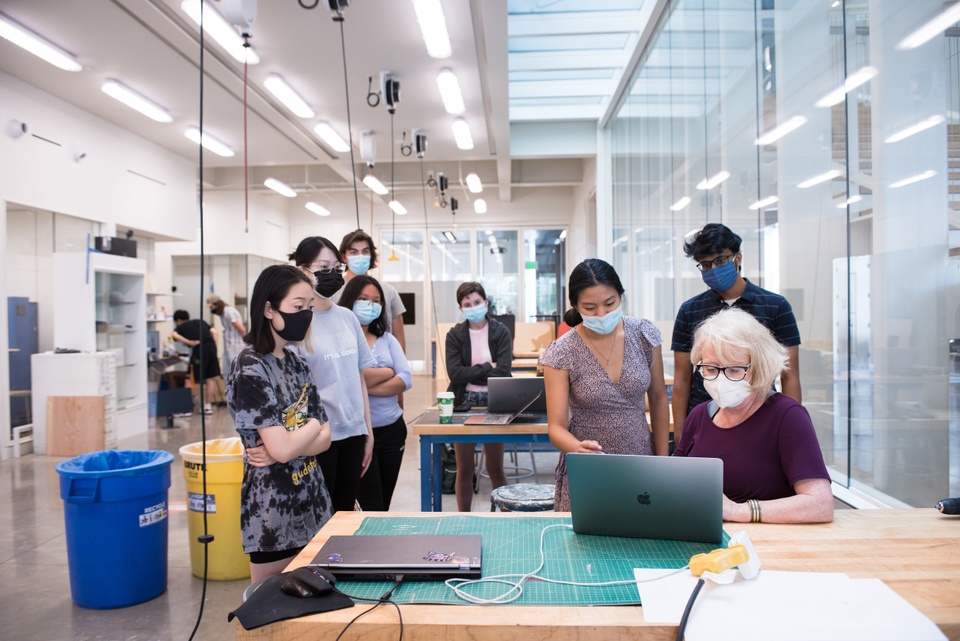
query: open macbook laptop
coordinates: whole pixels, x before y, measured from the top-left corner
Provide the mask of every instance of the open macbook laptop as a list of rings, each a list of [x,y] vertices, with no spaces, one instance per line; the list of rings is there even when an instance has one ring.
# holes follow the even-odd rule
[[[535,402],[527,408],[527,412],[546,413],[546,399],[544,381],[543,377],[522,376],[520,377],[492,377],[487,379],[488,393],[488,412],[500,414],[514,412],[526,405],[530,398],[537,397]]]
[[[628,455],[568,453],[566,457],[572,524],[575,532],[583,534],[720,543],[722,538],[722,491],[723,473],[722,460],[713,458],[641,456]]]
[[[530,408],[543,394],[542,390],[538,395],[527,400],[526,404],[522,406],[512,413],[495,413],[477,414],[467,417],[463,424],[468,425],[506,425],[514,422],[518,416]],[[535,422],[546,422],[546,416],[544,413],[541,421]]]
[[[481,574],[481,535],[372,535],[340,536],[330,536],[310,565],[325,568],[339,579],[348,579],[378,581],[383,580],[395,580],[397,575],[403,575],[404,581],[419,580],[441,581],[450,578],[479,578]]]

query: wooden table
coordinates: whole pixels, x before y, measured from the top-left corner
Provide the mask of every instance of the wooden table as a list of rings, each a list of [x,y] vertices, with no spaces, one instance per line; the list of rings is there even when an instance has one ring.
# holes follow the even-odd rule
[[[765,569],[813,572],[843,572],[854,578],[879,578],[938,625],[950,639],[960,640],[960,517],[945,517],[932,509],[899,510],[838,510],[834,523],[818,525],[724,524],[730,534],[743,529],[750,534]],[[494,641],[502,639],[521,639],[535,641],[603,641],[644,640],[673,641],[677,626],[645,622],[641,606],[584,606],[580,607],[401,605],[405,639],[440,641]],[[238,640],[279,641],[335,638],[349,621],[370,605],[359,604],[352,608],[277,623],[247,632],[238,625]],[[399,635],[397,613],[393,607],[380,607],[355,622],[344,638],[368,641],[396,641]],[[290,569],[309,563],[330,534],[351,535],[371,513],[338,512],[291,564]],[[491,515],[474,512],[471,516],[503,518],[505,514]],[[538,515],[515,513],[508,518],[525,518]],[[388,516],[418,516],[414,514],[393,513]]]
[[[491,425],[440,424],[436,410],[426,410],[413,425],[413,432],[420,438],[421,512],[442,511],[441,481],[442,477],[441,447],[443,443],[465,442],[470,443],[550,443],[546,423],[529,424]]]

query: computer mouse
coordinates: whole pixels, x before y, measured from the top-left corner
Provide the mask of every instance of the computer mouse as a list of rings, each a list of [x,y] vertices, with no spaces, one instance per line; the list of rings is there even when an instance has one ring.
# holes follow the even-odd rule
[[[284,593],[301,598],[306,598],[321,595],[332,590],[336,580],[334,576],[322,568],[306,566],[298,568],[288,573],[281,585],[281,589]]]

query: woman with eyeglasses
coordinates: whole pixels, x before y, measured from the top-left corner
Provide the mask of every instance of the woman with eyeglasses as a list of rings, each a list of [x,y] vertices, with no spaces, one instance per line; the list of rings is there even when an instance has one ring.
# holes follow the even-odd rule
[[[390,324],[384,308],[385,294],[379,281],[367,275],[355,275],[342,290],[339,305],[353,312],[362,327],[366,341],[376,360],[375,366],[362,371],[368,390],[371,423],[375,434],[372,460],[368,471],[360,480],[358,503],[364,511],[385,511],[389,509],[401,466],[407,434],[407,430],[398,396],[412,386],[412,372],[398,340],[388,329]]]
[[[316,297],[311,330],[306,339],[295,348],[309,365],[318,389],[321,402],[330,420],[332,445],[329,449],[317,457],[331,496],[334,511],[354,509],[362,475],[366,473],[371,461],[374,443],[374,434],[371,426],[368,393],[362,370],[377,365],[359,322],[351,311],[332,303],[330,297],[343,286],[345,269],[336,246],[323,236],[306,237],[289,257],[300,269],[312,278]]]
[[[568,285],[570,308],[563,318],[573,328],[548,346],[541,358],[547,402],[548,433],[551,441],[561,452],[555,475],[555,511],[570,511],[564,453],[668,454],[669,415],[661,352],[662,339],[659,330],[648,320],[623,316],[623,286],[614,268],[603,260],[592,258],[582,262],[571,271]],[[646,418],[647,398],[651,418],[649,426]]]
[[[803,406],[786,395],[773,391],[773,381],[783,372],[788,360],[788,352],[760,322],[743,310],[731,308],[717,313],[702,323],[695,332],[691,357],[712,400],[695,407],[686,418],[683,433],[674,455],[719,458],[723,460],[723,517],[725,521],[789,523],[832,522],[834,506],[829,477],[809,414]]]

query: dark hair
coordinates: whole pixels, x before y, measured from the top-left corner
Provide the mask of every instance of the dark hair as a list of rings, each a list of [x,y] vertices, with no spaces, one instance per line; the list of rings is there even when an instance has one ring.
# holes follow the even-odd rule
[[[371,236],[362,230],[358,229],[345,235],[342,240],[339,251],[342,257],[348,257],[347,252],[354,243],[363,241],[368,244],[370,252],[370,268],[376,268],[378,261],[378,256],[376,247]]]
[[[354,304],[366,286],[371,284],[375,286],[379,293],[381,304],[384,308],[379,317],[370,322],[368,327],[371,333],[375,336],[380,337],[388,331],[390,321],[386,318],[385,309],[385,295],[381,285],[376,279],[367,275],[355,276],[345,285],[338,304],[342,307],[352,310]]]
[[[222,315],[226,307],[226,303],[221,299],[212,302],[208,304],[214,308],[215,308],[217,314],[221,314]]]
[[[325,246],[337,256],[338,261],[343,262],[342,257],[338,249],[332,242],[325,238],[320,236],[306,237],[301,241],[294,252],[288,255],[288,259],[294,262],[295,266],[304,266],[312,264]]]
[[[582,317],[577,309],[580,294],[586,289],[598,285],[606,285],[612,287],[621,298],[625,292],[616,270],[608,263],[598,258],[591,258],[583,261],[574,268],[569,278],[568,293],[571,309],[564,314],[564,320],[569,326],[574,327],[582,322]]]
[[[725,225],[717,223],[709,223],[699,230],[692,239],[684,243],[683,248],[686,256],[698,261],[707,256],[723,254],[723,250],[729,250],[736,255],[740,250],[742,239]]]
[[[473,293],[478,293],[486,302],[487,298],[483,287],[479,282],[471,281],[462,283],[457,289],[456,296],[458,308],[461,304],[463,299]]]
[[[186,321],[190,319],[188,311],[181,309],[179,309],[174,312],[173,317],[173,321]]]
[[[272,352],[276,346],[269,320],[264,315],[268,302],[274,310],[279,310],[280,305],[295,283],[304,282],[313,287],[310,277],[293,265],[271,265],[264,269],[258,277],[253,289],[250,306],[250,331],[244,338],[245,342],[261,355]]]

